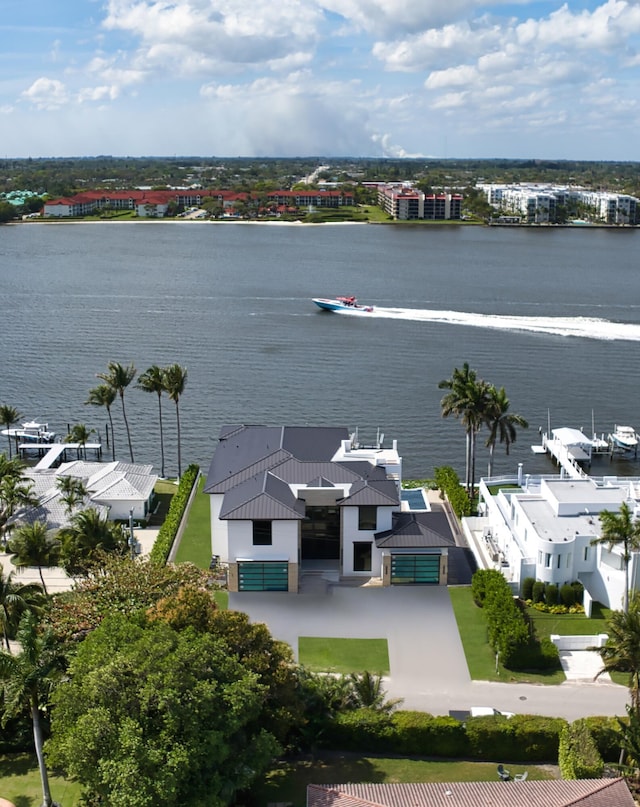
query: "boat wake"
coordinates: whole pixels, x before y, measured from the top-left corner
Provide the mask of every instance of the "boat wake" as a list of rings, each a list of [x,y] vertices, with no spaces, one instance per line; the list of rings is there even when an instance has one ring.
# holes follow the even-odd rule
[[[400,308],[384,308],[376,306],[368,316],[409,321],[432,322],[509,331],[519,331],[611,341],[617,340],[628,341],[640,341],[640,324],[621,323],[601,318],[573,317],[538,317],[483,314],[455,311]]]

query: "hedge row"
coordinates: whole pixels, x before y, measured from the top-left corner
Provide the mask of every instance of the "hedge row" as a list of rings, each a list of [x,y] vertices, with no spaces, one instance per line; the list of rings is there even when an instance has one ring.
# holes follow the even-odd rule
[[[582,719],[562,728],[560,736],[558,762],[563,779],[590,779],[601,778],[604,770],[604,761],[598,750],[593,736],[586,721]]]
[[[489,643],[494,651],[499,653],[502,664],[507,668],[515,670],[550,670],[560,667],[559,656],[556,646],[547,638],[538,640],[523,610],[514,596],[508,583],[498,570],[484,569],[475,572],[472,579],[472,595],[475,603],[485,611],[487,622]]]
[[[434,479],[436,487],[447,497],[455,514],[459,518],[471,515],[471,502],[466,491],[461,485],[459,477],[453,468],[449,466],[435,467]]]
[[[535,604],[545,604],[550,607],[557,606],[564,606],[569,609],[576,604],[582,604],[584,589],[582,582],[576,581],[561,586],[537,580],[532,577],[526,577],[522,582],[522,599],[530,600]]]
[[[178,488],[171,501],[167,516],[159,531],[150,555],[152,561],[159,564],[166,564],[187,506],[192,489],[198,477],[199,465],[193,464],[186,469],[180,480]]]
[[[559,736],[566,723],[563,719],[524,715],[516,715],[509,719],[498,716],[471,718],[464,723],[452,717],[430,715],[422,712],[400,711],[387,715],[366,708],[355,711],[340,713],[323,734],[321,742],[324,747],[350,751],[452,758],[467,758],[490,761],[521,762],[554,762],[558,759]]]
[[[598,752],[606,762],[618,762],[620,754],[622,735],[620,723],[627,723],[627,717],[622,718],[607,716],[591,716],[584,719],[595,742]]]

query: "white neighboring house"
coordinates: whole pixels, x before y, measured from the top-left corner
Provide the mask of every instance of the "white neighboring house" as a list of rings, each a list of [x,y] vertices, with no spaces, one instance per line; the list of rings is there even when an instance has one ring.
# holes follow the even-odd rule
[[[627,502],[633,511],[637,509],[640,494],[633,480],[613,477],[574,479],[562,476],[552,477],[527,477],[522,485],[515,480],[502,480],[499,491],[493,496],[485,479],[481,481],[479,490],[485,516],[475,524],[481,527],[491,558],[518,592],[525,577],[560,585],[578,580],[585,586],[586,602],[590,599],[619,610],[623,602],[625,574],[621,548],[592,544],[601,534],[600,513],[604,510],[617,512],[623,502]],[[629,569],[631,589],[640,587],[640,554],[633,553]],[[489,479],[492,488],[496,483]]]
[[[435,514],[401,510],[401,461],[395,440],[391,448],[383,448],[381,439],[373,446],[360,446],[346,428],[322,427],[279,427],[230,425],[222,428],[203,491],[210,494],[212,551],[227,569],[229,591],[298,591],[300,573],[308,571],[328,572],[338,577],[380,578],[382,584],[447,583],[447,549],[455,543],[451,535],[439,529]]]
[[[25,468],[24,476],[33,481],[33,493],[39,500],[38,506],[16,514],[14,520],[16,524],[45,521],[53,528],[59,528],[68,524],[70,515],[57,484],[58,478],[66,475],[81,479],[87,491],[87,496],[80,509],[96,508],[110,519],[125,521],[129,519],[131,510],[136,521],[145,521],[151,512],[153,492],[158,476],[152,472],[153,466],[118,462],[101,463],[78,460],[61,464],[57,469],[36,470],[32,468]]]

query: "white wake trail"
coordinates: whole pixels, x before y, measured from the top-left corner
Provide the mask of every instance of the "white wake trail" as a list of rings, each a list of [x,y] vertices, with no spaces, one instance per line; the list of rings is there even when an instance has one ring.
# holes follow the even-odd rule
[[[426,309],[386,308],[376,306],[368,316],[409,321],[432,322],[509,331],[520,331],[612,341],[616,340],[631,341],[640,341],[640,324],[620,323],[600,318],[576,317],[544,317],[512,316]]]

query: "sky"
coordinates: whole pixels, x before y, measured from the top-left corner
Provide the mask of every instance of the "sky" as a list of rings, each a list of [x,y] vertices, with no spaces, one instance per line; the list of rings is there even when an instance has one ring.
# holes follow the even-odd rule
[[[498,0],[2,0],[0,19],[0,157],[131,156],[286,157],[307,156],[637,160],[640,107],[640,0],[580,0],[537,2]]]

